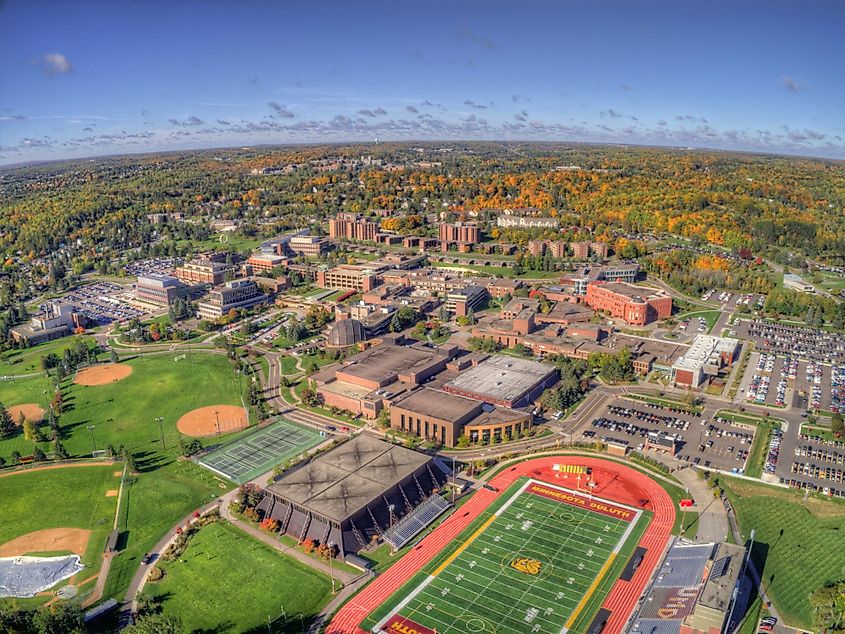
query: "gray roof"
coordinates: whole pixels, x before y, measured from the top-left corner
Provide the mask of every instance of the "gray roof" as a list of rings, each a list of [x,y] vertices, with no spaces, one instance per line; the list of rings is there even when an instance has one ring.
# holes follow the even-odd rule
[[[337,522],[342,522],[378,498],[384,493],[432,460],[429,456],[385,442],[364,434],[360,435],[319,456],[303,468],[293,471],[268,487],[270,491],[283,498]]]
[[[336,321],[332,327],[328,335],[328,341],[329,345],[338,346],[350,346],[367,339],[364,326],[359,320],[350,318]]]
[[[423,388],[412,392],[407,396],[393,403],[393,406],[410,410],[422,415],[451,422],[463,421],[468,417],[480,411],[480,405],[477,401],[440,391],[427,388]]]
[[[515,401],[555,371],[551,366],[538,362],[501,355],[495,355],[471,369],[465,371],[444,386],[447,391],[454,390],[504,401]]]

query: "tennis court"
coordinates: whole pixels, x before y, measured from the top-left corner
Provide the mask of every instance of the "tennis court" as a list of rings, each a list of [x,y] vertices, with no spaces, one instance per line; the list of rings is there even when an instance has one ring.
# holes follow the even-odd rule
[[[271,425],[232,442],[199,459],[199,463],[217,473],[241,485],[278,465],[320,443],[322,439],[317,431],[280,418]]]
[[[647,523],[643,511],[538,481],[524,479],[514,484],[500,508],[480,523],[469,527],[450,554],[435,561],[415,579],[417,583],[409,590],[402,590],[390,600],[391,607],[372,627],[373,632],[415,631],[424,634],[447,632],[474,632],[488,634],[557,634],[584,631],[633,550]]]

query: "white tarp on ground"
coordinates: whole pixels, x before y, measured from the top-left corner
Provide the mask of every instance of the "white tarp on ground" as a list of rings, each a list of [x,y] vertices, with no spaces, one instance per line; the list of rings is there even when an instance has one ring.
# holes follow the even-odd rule
[[[32,597],[83,570],[79,556],[74,554],[60,557],[36,557],[24,556],[0,558],[0,598],[13,597],[21,598]]]

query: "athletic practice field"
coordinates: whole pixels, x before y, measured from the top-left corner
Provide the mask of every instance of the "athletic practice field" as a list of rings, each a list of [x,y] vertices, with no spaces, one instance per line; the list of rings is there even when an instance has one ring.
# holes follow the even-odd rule
[[[492,515],[468,528],[455,543],[455,549],[415,578],[415,585],[406,586],[389,602],[393,607],[375,624],[374,632],[416,631],[422,634],[454,632],[474,632],[490,634],[559,633],[584,630],[610,586],[618,577],[648,521],[645,511],[523,477],[503,496],[504,502]]]
[[[321,438],[318,432],[280,418],[278,421],[267,427],[235,441],[201,458],[198,462],[204,466],[240,484],[244,483],[320,443]]]

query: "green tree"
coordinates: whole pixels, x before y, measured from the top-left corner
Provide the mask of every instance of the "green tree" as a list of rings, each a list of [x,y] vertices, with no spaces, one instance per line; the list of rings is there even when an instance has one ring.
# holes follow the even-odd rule
[[[8,411],[2,403],[0,403],[0,438],[5,439],[10,438],[17,433],[17,427]]]
[[[139,618],[135,623],[122,630],[123,634],[184,634],[186,630],[182,624],[181,619],[175,616],[166,616],[162,614],[150,614]]]
[[[831,431],[837,435],[841,435],[845,426],[843,423],[843,417],[841,413],[837,412],[832,415],[831,420]]]
[[[64,460],[68,458],[69,454],[65,448],[59,440],[55,440],[53,443],[52,449],[54,460]]]

